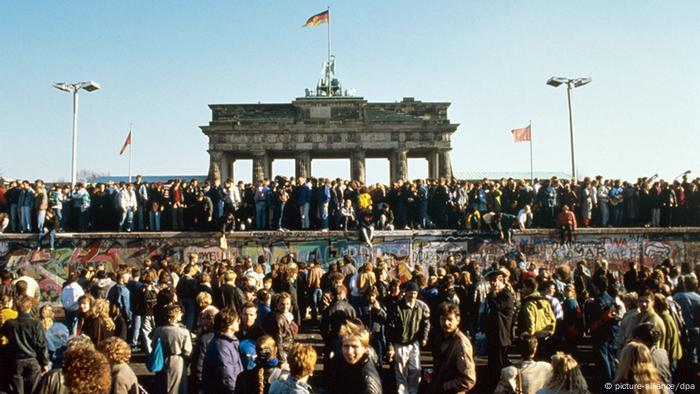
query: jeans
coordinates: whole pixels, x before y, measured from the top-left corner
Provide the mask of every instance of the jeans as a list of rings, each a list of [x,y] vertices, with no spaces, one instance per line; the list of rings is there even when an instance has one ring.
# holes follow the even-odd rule
[[[421,376],[420,351],[418,341],[405,345],[393,344],[395,352],[395,360],[394,369],[397,387],[397,393],[402,394],[417,394],[419,389]]]
[[[38,210],[37,213],[37,230],[41,233],[43,229],[45,221],[46,214],[46,210]]]
[[[133,210],[130,209],[126,209],[128,210],[122,212],[121,215],[120,223],[119,227],[120,231],[124,229],[128,231],[132,231],[133,229],[133,220],[134,214]]]
[[[599,224],[604,227],[608,225],[609,221],[609,207],[606,201],[599,204],[600,209],[601,219],[601,223]]]
[[[599,364],[600,369],[604,382],[611,382],[614,378],[614,371],[615,349],[612,339],[600,341],[594,338],[592,342],[595,355],[597,359],[595,363]]]
[[[653,208],[652,211],[652,227],[660,227],[660,224],[661,212],[660,208]]]
[[[149,227],[150,231],[160,231],[161,226],[160,225],[160,211],[150,211],[148,212],[149,220]]]
[[[145,315],[147,316],[142,316],[141,337],[143,345],[143,350],[146,354],[150,354],[152,350],[152,340],[150,336],[151,333],[155,327],[155,321],[153,315]]]
[[[31,209],[31,207],[22,206],[21,208],[20,206],[20,231],[25,232],[31,232],[32,228]]]
[[[621,204],[619,204],[613,208],[613,223],[612,223],[614,227],[619,227],[622,225],[624,210],[624,206]]]
[[[321,228],[324,229],[328,229],[329,227],[329,222],[328,218],[329,216],[328,203],[324,203],[318,208],[319,210],[319,216],[321,220]]]
[[[281,229],[284,227],[283,224],[284,215],[286,203],[279,203],[279,204],[276,210],[275,215],[274,224],[276,229]]]
[[[432,224],[428,214],[428,202],[427,200],[425,201],[420,201],[419,204],[419,224],[423,229],[430,227]]]
[[[140,206],[137,210],[136,214],[137,230],[140,231],[144,231],[145,227],[145,220],[144,222],[145,217],[144,212],[144,208]]]
[[[313,288],[315,289],[310,289],[310,295],[309,300],[310,298],[311,315],[313,320],[316,320],[319,315],[319,306],[322,299],[323,293],[322,289],[318,288]]]
[[[57,217],[59,225],[59,230],[63,228],[63,220],[64,222],[63,215],[63,209],[60,207],[55,207],[57,208],[53,208],[54,213]]]
[[[11,232],[15,232],[19,231],[20,225],[20,219],[19,206],[16,204],[11,204],[10,207],[10,223],[9,227]]]
[[[139,346],[138,345],[139,336],[142,325],[142,320],[143,316],[134,314],[131,329],[131,341],[130,345],[133,347]]]
[[[40,231],[39,236],[38,243],[38,247],[41,248],[42,243],[43,239],[47,236],[49,237],[50,247],[51,250],[54,250],[55,246],[56,230],[52,229],[47,232]]]
[[[309,214],[310,203],[304,203],[299,207],[299,211],[301,220],[301,227],[304,231],[305,230],[309,229],[310,225]]]
[[[216,205],[216,212],[217,218],[222,218],[220,217],[224,216],[224,206],[225,204],[223,200],[219,201],[218,201]]]
[[[255,203],[256,214],[255,219],[255,226],[257,230],[263,230],[267,228],[267,203],[263,201],[259,201]]]
[[[25,359],[16,359],[11,362],[10,379],[11,392],[21,394],[31,394],[36,386],[39,380],[41,372],[41,368],[36,358],[29,358]]]

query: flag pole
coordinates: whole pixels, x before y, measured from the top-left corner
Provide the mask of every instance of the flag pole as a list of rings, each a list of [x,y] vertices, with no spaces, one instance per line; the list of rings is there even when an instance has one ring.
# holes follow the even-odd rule
[[[327,41],[328,45],[327,62],[327,72],[328,94],[329,98],[332,94],[332,90],[331,83],[332,85],[331,66],[331,25],[330,10],[330,6],[327,7],[328,18]]]
[[[133,138],[132,127],[132,123],[130,123],[129,140],[130,138],[129,151],[129,163],[128,178],[128,182],[131,183],[132,181],[132,156]]]
[[[530,168],[531,180],[531,184],[534,188],[534,181],[533,160],[533,155],[532,140],[532,136],[531,119],[529,122],[529,126],[528,126],[530,133]]]

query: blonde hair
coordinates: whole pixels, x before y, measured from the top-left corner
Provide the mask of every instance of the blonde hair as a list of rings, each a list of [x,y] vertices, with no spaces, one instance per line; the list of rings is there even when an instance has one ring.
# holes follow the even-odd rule
[[[312,346],[303,344],[295,344],[292,349],[288,357],[290,372],[293,376],[300,378],[311,375],[313,373],[317,358],[316,352]]]
[[[115,324],[109,315],[110,307],[110,302],[104,299],[97,299],[94,303],[92,309],[92,314],[96,317],[101,317],[105,323],[105,327],[106,327],[108,331],[115,331]]]
[[[41,323],[44,329],[48,330],[53,324],[54,313],[53,308],[50,304],[46,304],[40,308],[40,313]]]
[[[557,392],[564,392],[572,394],[589,394],[587,383],[575,359],[571,356],[558,351],[551,359],[552,371],[552,376],[550,381],[544,386],[548,389]]]
[[[69,350],[65,352],[63,372],[65,379],[65,384],[71,394],[106,394],[110,392],[112,382],[110,365],[106,357],[93,349],[83,349],[79,350]]]
[[[641,384],[643,389],[640,391],[635,389],[635,393],[653,394],[666,392],[656,387],[644,388],[646,384],[654,385],[663,383],[656,367],[654,366],[650,350],[643,344],[635,341],[631,341],[621,350],[619,358],[619,365],[615,377],[615,382],[626,383]]]
[[[97,347],[99,351],[105,355],[111,364],[117,364],[128,363],[131,357],[131,350],[128,344],[120,338],[116,337],[111,337],[99,343]]]
[[[201,308],[203,308],[207,306],[212,304],[212,299],[211,295],[207,292],[200,292],[196,297],[196,304]]]
[[[368,347],[370,338],[368,331],[360,324],[356,324],[350,321],[348,321],[340,328],[339,333],[340,340],[344,342],[346,339],[350,339],[357,338],[364,347]]]

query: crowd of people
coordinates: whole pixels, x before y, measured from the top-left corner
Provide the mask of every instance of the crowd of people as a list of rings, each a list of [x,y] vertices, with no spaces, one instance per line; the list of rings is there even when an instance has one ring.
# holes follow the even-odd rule
[[[23,267],[14,275],[6,270],[0,274],[1,329],[0,361],[5,374],[0,374],[0,393],[138,393],[141,388],[129,363],[132,351],[147,354],[146,366],[154,373],[156,393],[312,393],[320,383],[328,393],[467,393],[479,382],[480,392],[511,393],[586,393],[593,391],[640,393],[670,393],[672,383],[689,389],[697,384],[700,337],[700,295],[698,291],[699,264],[667,260],[655,267],[630,264],[626,272],[611,272],[605,260],[585,261],[549,267],[527,262],[522,254],[484,267],[477,261],[452,256],[428,268],[383,255],[358,267],[349,255],[325,267],[320,261],[298,262],[292,254],[270,263],[264,256],[214,262],[200,261],[196,253],[182,261],[144,259],[142,266],[87,264],[81,271],[70,271],[60,295],[64,318],[56,322],[52,305],[41,301],[39,286]],[[600,387],[593,387],[579,365],[584,336],[591,341]],[[298,339],[301,332],[320,331],[323,344],[320,351]],[[477,374],[474,358],[485,357],[489,366]],[[321,380],[311,381],[318,359],[323,364]],[[428,353],[432,359],[431,369],[420,365]]]
[[[685,174],[682,179],[668,182],[662,180],[641,178],[635,183],[587,177],[580,181],[556,178],[527,180],[505,179],[474,182],[439,179],[398,181],[389,186],[378,183],[373,185],[339,179],[278,177],[246,184],[228,179],[223,181],[171,180],[164,184],[143,182],[139,175],[133,183],[108,183],[66,185],[54,184],[49,187],[42,181],[14,181],[0,187],[0,231],[47,233],[53,240],[52,231],[208,231],[225,229],[248,230],[363,230],[365,238],[374,230],[413,229],[462,229],[472,231],[495,232],[505,239],[511,229],[536,228],[562,228],[569,231],[590,226],[637,227],[700,226],[700,177],[690,181]]]

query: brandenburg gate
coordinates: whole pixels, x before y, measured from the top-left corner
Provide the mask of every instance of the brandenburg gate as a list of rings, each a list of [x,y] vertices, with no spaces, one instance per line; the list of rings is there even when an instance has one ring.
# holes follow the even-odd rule
[[[209,179],[222,179],[233,178],[233,165],[236,160],[252,159],[252,181],[272,178],[272,162],[276,159],[295,159],[295,177],[309,177],[312,159],[349,158],[352,180],[365,181],[365,159],[370,158],[388,158],[390,162],[390,180],[408,179],[408,158],[427,158],[430,178],[450,178],[452,174],[450,156],[452,135],[459,126],[448,121],[447,112],[450,102],[422,102],[409,97],[395,103],[370,103],[362,98],[340,93],[340,87],[336,79],[329,78],[332,82],[333,94],[325,95],[324,80],[320,80],[316,95],[307,91],[306,97],[298,98],[289,104],[211,104],[212,120],[200,129],[209,139],[210,168]]]

